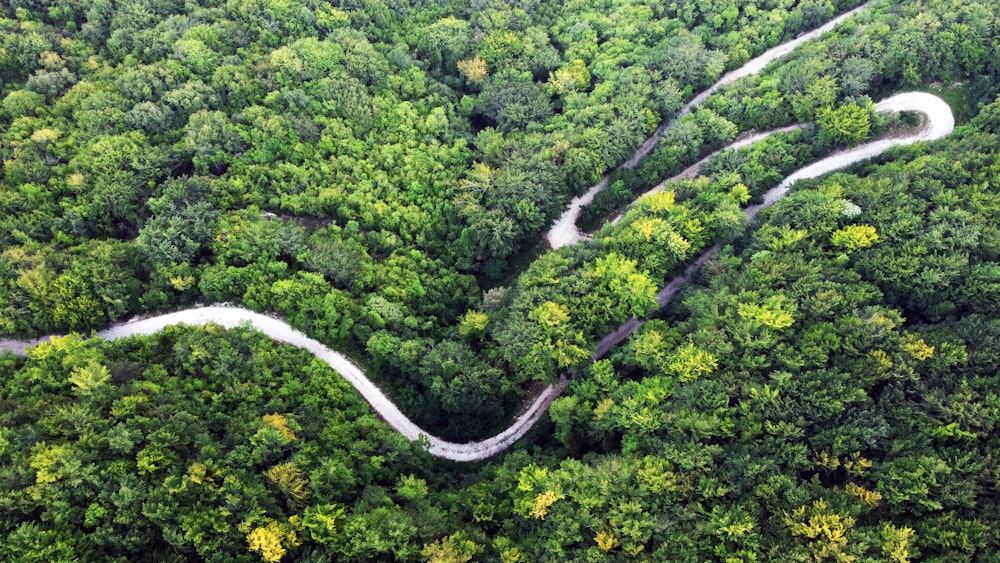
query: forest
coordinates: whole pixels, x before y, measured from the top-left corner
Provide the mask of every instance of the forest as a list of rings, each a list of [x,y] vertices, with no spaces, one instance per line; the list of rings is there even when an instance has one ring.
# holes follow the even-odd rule
[[[875,0],[836,27],[679,115],[686,103],[729,71],[863,3],[856,0],[571,0],[362,0],[9,0],[0,14],[0,339],[65,333],[20,355],[0,352],[0,559],[19,562],[538,561],[757,561],[1000,562],[1000,391],[1000,5],[988,0]],[[106,341],[88,336],[119,321],[210,303],[229,303],[280,317],[309,336],[351,357],[409,418],[436,435],[462,443],[494,435],[547,383],[571,381],[533,431],[502,455],[474,464],[440,460],[393,430],[335,370],[305,351],[272,340],[250,328],[171,326],[156,334]],[[749,221],[743,211],[794,170],[844,148],[921,129],[921,113],[878,114],[874,102],[912,89],[936,93],[948,101],[960,126],[943,140],[893,149],[869,162],[794,186],[790,194]],[[579,217],[587,240],[549,251],[542,236],[571,200],[607,176],[609,185]],[[744,135],[792,125],[798,127],[708,160],[694,177],[670,181],[654,194],[636,197]],[[663,308],[656,293],[713,246],[719,248]],[[596,355],[598,341],[631,318],[645,321],[624,343]],[[623,166],[650,137],[656,144],[632,166]]]

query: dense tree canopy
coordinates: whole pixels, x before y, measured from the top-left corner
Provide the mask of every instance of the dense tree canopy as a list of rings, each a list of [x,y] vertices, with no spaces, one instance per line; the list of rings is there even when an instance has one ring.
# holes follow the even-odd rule
[[[1000,157],[1000,6],[981,0],[883,0],[678,118],[685,101],[752,57],[859,4],[856,0],[328,2],[319,0],[106,2],[12,0],[0,10],[0,336],[89,331],[131,316],[221,300],[280,315],[302,331],[349,354],[422,426],[457,441],[481,438],[503,427],[535,386],[569,375],[574,382],[552,406],[543,427],[499,460],[461,468],[433,459],[382,424],[342,379],[306,353],[275,344],[249,329],[171,328],[156,336],[106,343],[73,335],[33,349],[24,360],[0,354],[0,557],[13,561],[366,561],[773,561],[990,561],[997,558],[996,394],[1000,339],[1000,243],[997,168]],[[966,124],[947,141],[896,150],[846,173],[804,183],[750,226],[741,210],[795,169],[844,146],[922,126],[918,117],[875,115],[872,100],[915,86],[944,90]],[[565,204],[611,171],[610,186],[582,216],[593,240],[548,253],[532,249]],[[794,123],[803,127],[712,158],[698,174],[634,198],[745,133]],[[661,312],[656,291],[716,242],[723,248]],[[647,322],[604,360],[592,361],[599,339],[632,317]],[[659,128],[656,146],[634,167],[618,168]]]

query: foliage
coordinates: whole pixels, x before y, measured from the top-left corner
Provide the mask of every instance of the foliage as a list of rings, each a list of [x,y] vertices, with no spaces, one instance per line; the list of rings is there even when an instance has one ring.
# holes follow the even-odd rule
[[[997,187],[998,123],[997,5],[969,0],[897,0],[872,5],[843,25],[677,117],[685,101],[729,69],[859,3],[839,1],[353,3],[251,0],[141,3],[16,0],[0,7],[0,334],[21,335],[100,328],[131,315],[206,301],[231,301],[280,315],[310,335],[350,353],[420,425],[457,440],[478,439],[504,426],[534,381],[575,380],[526,444],[498,461],[461,469],[438,463],[380,423],[343,380],[304,353],[283,348],[248,330],[172,328],[160,335],[107,344],[71,336],[34,348],[24,361],[0,355],[0,558],[13,561],[634,560],[996,560],[996,449],[1000,284]],[[948,141],[900,150],[832,179],[808,182],[747,227],[742,208],[793,170],[833,149],[879,135],[892,121],[872,113],[872,97],[934,81],[964,83],[972,120]],[[697,177],[675,181],[638,200],[590,242],[540,256],[517,275],[510,264],[576,195],[624,162],[662,124],[667,124],[646,159],[614,172],[585,219],[596,227],[610,212],[751,129],[766,130],[797,121],[806,127],[712,158]],[[732,243],[691,278],[694,284],[658,314],[657,290],[717,241]],[[632,318],[646,323],[606,360],[591,361],[601,338]]]
[[[854,103],[849,103],[836,108],[824,107],[817,114],[817,121],[820,139],[835,145],[854,146],[867,139],[871,128],[871,121],[869,111]]]
[[[352,559],[350,544],[369,532],[363,522],[375,508],[394,506],[397,520],[409,518],[387,498],[372,507],[356,493],[359,485],[394,490],[398,473],[415,471],[427,456],[372,416],[367,405],[340,376],[302,351],[275,345],[265,337],[242,328],[227,332],[211,326],[204,328],[170,328],[160,335],[107,344],[70,337],[38,348],[4,378],[0,399],[7,407],[1,417],[4,502],[1,551],[7,560],[53,556],[44,538],[59,538],[66,559],[114,560],[148,558],[168,561],[179,556],[223,560],[249,560],[245,554],[253,551],[266,561],[292,560],[310,550],[316,556]],[[442,513],[427,497],[415,498],[402,492],[393,498],[423,514]],[[428,538],[441,529],[439,525],[421,526],[418,538]]]

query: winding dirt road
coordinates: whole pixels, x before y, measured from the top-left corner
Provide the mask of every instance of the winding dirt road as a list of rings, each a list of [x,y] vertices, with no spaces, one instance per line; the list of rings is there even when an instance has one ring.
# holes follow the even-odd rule
[[[946,136],[954,130],[955,122],[950,106],[941,98],[925,92],[907,92],[894,95],[877,103],[875,107],[877,112],[897,112],[910,111],[924,114],[927,119],[925,124],[921,129],[906,137],[883,139],[864,144],[854,148],[838,152],[794,172],[785,178],[779,185],[765,193],[762,204],[748,207],[745,212],[752,221],[761,209],[768,207],[783,197],[795,182],[802,179],[816,178],[830,172],[876,157],[892,147],[908,145],[921,141],[932,141]]]
[[[769,63],[786,55],[803,43],[810,41],[831,30],[842,22],[867,8],[871,3],[866,3],[834,18],[820,27],[805,33],[792,40],[777,46],[752,59],[740,67],[724,75],[715,83],[691,99],[680,111],[677,117],[687,114],[722,87],[744,77],[758,73]],[[583,208],[591,203],[596,194],[607,188],[610,174],[606,174],[599,183],[591,187],[582,195],[572,199],[563,213],[544,236],[554,250],[572,244],[586,237],[576,228],[576,222]],[[652,150],[664,130],[670,127],[672,121],[659,127],[650,138],[645,141],[627,162],[622,164],[621,168],[634,168],[642,158]],[[725,148],[739,148],[734,146]]]
[[[955,123],[953,114],[946,102],[934,95],[922,92],[908,92],[895,95],[876,104],[876,110],[880,112],[892,111],[896,112],[911,111],[922,113],[928,118],[923,127],[907,136],[874,141],[854,148],[838,152],[794,172],[776,186],[765,193],[761,204],[748,206],[744,211],[750,221],[755,220],[760,211],[774,204],[786,195],[793,184],[798,180],[818,177],[879,155],[893,147],[907,145],[922,141],[932,141],[950,134],[954,129]],[[690,278],[720,247],[716,242],[688,265],[682,274],[674,278],[657,292],[658,303],[661,308],[667,305],[679,290]],[[631,318],[599,341],[595,349],[595,357],[600,358],[612,348],[626,339],[643,324],[641,320]],[[653,192],[663,186],[658,186],[646,193]]]
[[[99,337],[109,340],[154,333],[167,326],[177,324],[199,325],[214,323],[229,328],[247,324],[278,341],[302,348],[324,361],[349,381],[381,417],[409,440],[427,439],[431,455],[455,461],[479,461],[500,453],[524,435],[541,417],[551,402],[568,384],[567,380],[548,386],[528,406],[509,428],[495,436],[479,442],[460,444],[449,442],[430,435],[412,422],[348,358],[300,332],[281,320],[242,308],[223,306],[211,306],[189,309],[116,325],[98,333]],[[876,156],[891,147],[940,138],[954,129],[954,119],[947,103],[929,94],[915,92],[896,95],[877,104],[878,111],[917,111],[927,115],[928,121],[924,128],[908,137],[878,141],[833,155],[795,172],[766,194],[763,203],[745,210],[751,221],[759,211],[779,200],[796,180],[815,177]],[[802,42],[812,39],[865,7],[861,7],[844,14],[818,29],[770,51],[725,76],[714,86],[693,99],[684,110],[689,110],[719,87],[740,77],[759,71],[764,65],[786,53]],[[684,272],[661,289],[658,295],[660,306],[666,305],[689,278],[717,249],[717,244],[695,259]],[[631,319],[597,344],[595,356],[601,357],[641,325],[641,321]],[[548,238],[555,248],[577,241],[574,214],[567,224],[573,228],[569,235],[554,226]],[[46,341],[47,337],[28,341],[0,340],[0,349],[24,356],[25,348]],[[578,199],[576,213],[606,184],[606,180]],[[653,146],[655,134],[631,161],[632,165]],[[744,146],[753,140],[743,139],[737,142]],[[772,132],[753,138],[759,140]]]
[[[281,320],[242,308],[222,306],[189,309],[116,325],[98,333],[99,337],[111,340],[137,335],[148,335],[174,324],[203,325],[212,322],[230,329],[245,323],[274,339],[306,350],[325,362],[349,381],[382,418],[411,441],[425,438],[429,444],[428,450],[432,455],[456,461],[479,461],[500,453],[529,431],[569,382],[564,379],[556,385],[548,385],[507,429],[495,436],[479,442],[460,444],[449,442],[428,434],[408,419],[384,393],[348,358],[300,332]],[[954,118],[948,105],[939,98],[930,94],[914,92],[896,95],[877,104],[879,111],[918,111],[928,116],[927,126],[907,137],[881,140],[835,154],[795,172],[766,194],[762,204],[747,208],[746,213],[751,221],[761,210],[781,199],[796,180],[816,177],[873,157],[892,147],[941,138],[954,129]],[[673,279],[658,292],[658,300],[661,307],[666,305],[689,278],[719,247],[715,245],[694,260],[681,275]],[[600,358],[634,332],[643,323],[636,319],[631,319],[600,341],[595,349],[595,357]],[[28,341],[0,340],[0,350],[23,355],[26,348],[49,339],[45,337]]]
[[[877,156],[894,146],[908,145],[920,141],[928,141],[940,138],[950,133],[954,128],[954,117],[948,104],[935,95],[923,92],[908,92],[895,95],[878,102],[875,106],[876,112],[895,112],[910,111],[924,114],[928,121],[923,128],[909,136],[873,141],[848,150],[840,151],[794,172],[788,176],[777,186],[766,192],[762,204],[750,206],[745,210],[752,221],[758,212],[783,197],[793,183],[801,179],[814,178],[825,174]],[[671,181],[695,176],[702,165],[722,152],[746,147],[775,134],[801,128],[802,124],[794,124],[785,127],[741,138],[703,158],[680,173],[665,180],[638,197],[661,190]],[[575,220],[586,201],[577,206],[570,222],[568,210],[546,236],[554,250],[590,237],[576,227]],[[617,222],[620,216],[612,221]]]
[[[558,396],[568,383],[565,379],[556,385],[549,385],[508,428],[495,436],[479,442],[463,444],[452,443],[430,435],[408,419],[386,395],[348,358],[300,332],[281,320],[242,308],[216,305],[207,307],[188,309],[113,326],[96,334],[101,338],[111,340],[155,333],[167,326],[179,324],[200,325],[212,323],[231,328],[246,324],[279,342],[289,344],[305,350],[325,362],[345,378],[386,422],[412,442],[424,437],[429,443],[428,452],[438,457],[465,462],[486,459],[506,449],[525,434],[545,412],[553,399]],[[47,341],[49,336],[29,341],[0,340],[0,349],[23,355],[26,347]]]

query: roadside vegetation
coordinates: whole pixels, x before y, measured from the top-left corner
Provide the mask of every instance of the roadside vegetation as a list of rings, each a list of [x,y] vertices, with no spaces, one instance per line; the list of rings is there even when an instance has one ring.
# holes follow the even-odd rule
[[[415,422],[455,441],[478,439],[505,425],[531,387],[572,372],[576,380],[550,410],[550,425],[500,459],[468,468],[434,460],[381,423],[337,375],[308,356],[246,330],[170,329],[157,336],[106,344],[70,337],[19,358],[0,356],[0,558],[13,561],[631,560],[678,561],[864,560],[985,561],[997,558],[997,396],[1000,117],[999,6],[976,0],[878,1],[828,35],[717,93],[669,129],[638,167],[616,171],[590,222],[748,131],[816,123],[711,161],[698,177],[669,184],[584,243],[539,255],[508,282],[497,282],[570,200],[624,161],[696,92],[752,57],[859,4],[853,1],[348,3],[291,0],[126,3],[16,0],[0,8],[0,335],[87,332],[136,315],[223,300],[281,316],[306,333],[358,359]],[[803,184],[747,228],[742,208],[803,163],[896,126],[873,113],[873,98],[939,82],[964,125],[946,140],[892,151],[868,165]],[[725,247],[667,309],[658,311],[654,293],[704,249],[721,240]],[[607,359],[592,363],[595,341],[631,316],[653,319]]]

